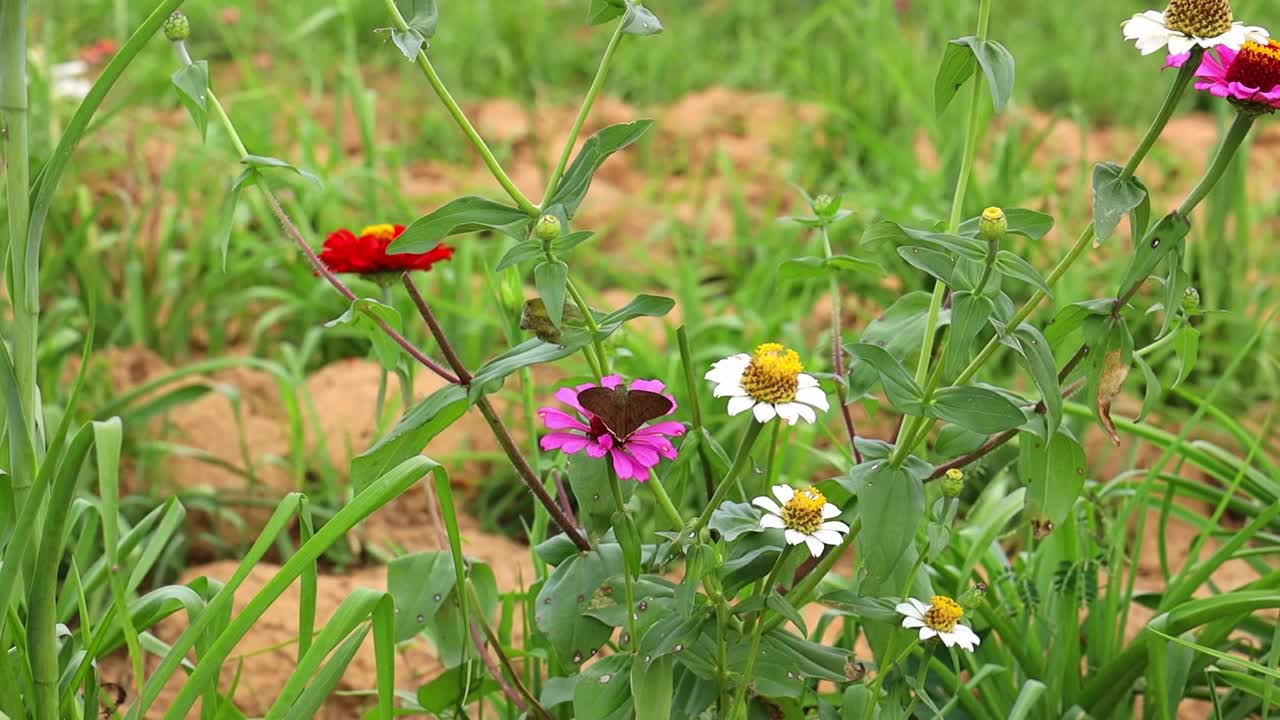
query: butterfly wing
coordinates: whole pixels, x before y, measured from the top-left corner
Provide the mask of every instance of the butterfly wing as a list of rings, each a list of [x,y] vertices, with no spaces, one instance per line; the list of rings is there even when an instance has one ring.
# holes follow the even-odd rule
[[[660,394],[647,391],[633,390],[629,391],[624,387],[613,388],[595,387],[580,392],[577,397],[579,404],[599,419],[615,437],[624,440],[647,422],[670,412],[674,406],[671,400]]]

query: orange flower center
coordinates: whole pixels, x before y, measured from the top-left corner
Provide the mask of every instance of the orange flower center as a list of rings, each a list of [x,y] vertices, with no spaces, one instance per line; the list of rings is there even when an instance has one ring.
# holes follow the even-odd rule
[[[792,402],[795,398],[798,387],[798,377],[804,368],[796,352],[777,343],[767,343],[759,346],[756,350],[742,377],[742,387],[756,400],[773,404]]]
[[[782,516],[787,528],[809,535],[817,531],[824,521],[822,515],[822,509],[826,504],[826,498],[821,492],[813,488],[809,488],[795,493],[792,499],[782,507]]]
[[[946,596],[935,595],[931,599],[931,607],[926,611],[924,619],[927,626],[938,632],[953,632],[959,619],[963,617],[964,611],[956,601]]]
[[[1252,41],[1246,43],[1227,70],[1227,81],[1236,82],[1252,88],[1257,88],[1264,92],[1269,92],[1280,86],[1280,42],[1271,39],[1266,46]]]
[[[363,236],[371,236],[383,241],[389,241],[395,238],[395,226],[390,224],[375,224],[363,228],[358,235]]]

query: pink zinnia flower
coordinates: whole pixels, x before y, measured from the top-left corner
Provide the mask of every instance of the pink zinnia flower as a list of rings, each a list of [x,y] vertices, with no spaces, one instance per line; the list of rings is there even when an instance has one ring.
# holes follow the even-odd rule
[[[576,411],[576,416],[554,407],[544,407],[537,411],[548,429],[553,431],[541,439],[540,446],[545,450],[559,450],[567,454],[575,454],[585,450],[588,457],[599,458],[609,455],[619,478],[647,481],[651,470],[664,459],[676,459],[677,450],[667,437],[683,435],[686,431],[684,424],[677,421],[664,421],[641,427],[624,438],[615,437],[602,421],[583,407],[578,400],[578,395],[585,390],[598,386],[594,382],[571,387],[560,388],[555,394],[556,398]],[[675,410],[675,400],[671,395],[663,393],[665,386],[661,381],[636,379],[629,385],[631,391],[645,391],[662,394],[673,403],[668,415]],[[612,389],[625,384],[621,376],[611,375],[603,378],[599,386]]]
[[[1239,51],[1224,46],[1206,53],[1196,73],[1196,89],[1209,92],[1247,110],[1263,113],[1272,112],[1280,108],[1280,42],[1270,40],[1265,44],[1249,41]],[[1188,61],[1189,54],[1169,56],[1166,66],[1179,68]]]

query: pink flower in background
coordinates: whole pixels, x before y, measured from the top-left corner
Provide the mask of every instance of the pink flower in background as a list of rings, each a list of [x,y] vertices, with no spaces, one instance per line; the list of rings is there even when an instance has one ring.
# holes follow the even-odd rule
[[[559,450],[567,454],[574,454],[584,451],[591,458],[602,458],[609,455],[619,478],[647,481],[651,470],[664,459],[675,459],[678,452],[668,438],[683,435],[686,431],[684,424],[677,421],[647,422],[674,412],[676,405],[674,397],[663,393],[665,386],[661,381],[636,379],[626,389],[629,393],[617,392],[616,397],[606,394],[606,402],[615,402],[609,411],[617,417],[606,417],[587,410],[580,395],[585,391],[598,387],[618,391],[626,386],[621,376],[611,375],[603,378],[600,384],[592,383],[562,388],[554,394],[557,399],[574,410],[575,415],[554,407],[544,407],[537,411],[547,428],[553,431],[540,440],[542,450]],[[599,411],[600,406],[594,401],[589,403]]]
[[[1197,79],[1196,88],[1244,105],[1257,112],[1272,112],[1280,108],[1280,43],[1272,39],[1264,44],[1252,42],[1247,43],[1238,51],[1223,47],[1206,54],[1195,74]]]

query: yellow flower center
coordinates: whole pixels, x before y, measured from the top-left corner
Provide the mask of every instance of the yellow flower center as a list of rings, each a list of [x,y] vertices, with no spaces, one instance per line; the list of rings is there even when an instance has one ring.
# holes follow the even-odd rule
[[[776,343],[768,343],[758,346],[742,378],[742,387],[756,400],[773,404],[786,403],[794,400],[798,389],[798,376],[803,370],[799,355],[794,351]]]
[[[363,228],[358,235],[363,236],[372,236],[380,240],[390,240],[394,238],[395,233],[395,229],[394,225],[388,224],[375,224]]]
[[[1250,41],[1243,46],[1227,71],[1227,80],[1253,88],[1257,88],[1264,92],[1269,92],[1280,85],[1280,42],[1272,40],[1265,45]]]
[[[946,477],[954,481],[964,481],[964,473],[960,470],[956,468],[951,468],[946,473]]]
[[[1165,12],[1165,22],[1167,27],[1187,35],[1205,38],[1212,38],[1227,32],[1232,28],[1233,16],[1229,0],[1171,0]]]
[[[822,509],[827,503],[825,496],[819,491],[813,488],[809,488],[798,492],[782,507],[782,516],[787,528],[809,535],[817,531],[824,521],[822,514]]]
[[[931,598],[931,606],[925,613],[924,621],[928,627],[939,632],[953,632],[957,623],[964,615],[964,611],[956,601],[946,596],[936,595]]]

